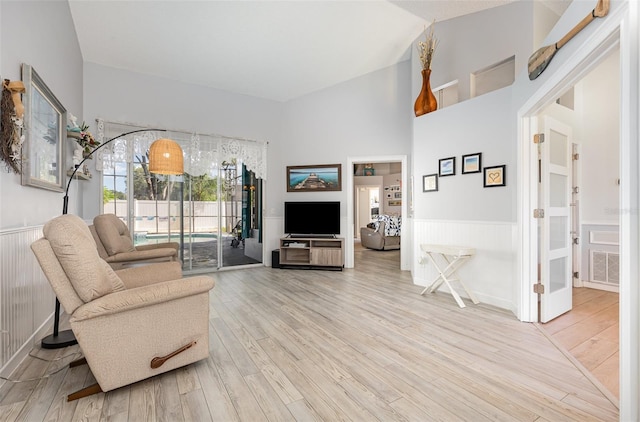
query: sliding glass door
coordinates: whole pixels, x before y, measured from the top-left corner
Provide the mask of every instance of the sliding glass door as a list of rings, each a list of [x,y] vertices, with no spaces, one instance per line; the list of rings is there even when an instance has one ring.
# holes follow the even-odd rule
[[[189,168],[185,165],[185,175],[171,176],[156,175],[149,172],[147,151],[131,155],[129,162],[121,156],[119,161],[112,157],[103,169],[103,213],[116,213],[130,228],[135,245],[172,241],[180,243],[180,257],[185,271],[202,272],[226,267],[262,263],[262,181],[237,158],[219,162],[209,162],[205,172],[199,171],[197,175],[189,173]]]

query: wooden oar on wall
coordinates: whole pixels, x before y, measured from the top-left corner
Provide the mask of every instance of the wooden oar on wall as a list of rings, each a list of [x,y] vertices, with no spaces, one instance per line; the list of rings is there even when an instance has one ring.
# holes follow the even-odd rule
[[[610,0],[599,0],[592,12],[588,15],[572,29],[559,41],[552,45],[546,46],[541,48],[532,54],[529,59],[528,64],[529,79],[534,80],[544,71],[557,51],[567,43],[578,33],[597,17],[605,17],[608,13]]]

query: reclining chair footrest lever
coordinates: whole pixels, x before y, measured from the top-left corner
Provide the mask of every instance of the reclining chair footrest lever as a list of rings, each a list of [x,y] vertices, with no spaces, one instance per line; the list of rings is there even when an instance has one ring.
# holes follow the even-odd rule
[[[155,357],[151,360],[150,364],[151,368],[156,369],[163,365],[167,360],[190,348],[196,344],[196,341],[192,341],[192,342],[183,346],[175,351],[165,356],[161,357]]]

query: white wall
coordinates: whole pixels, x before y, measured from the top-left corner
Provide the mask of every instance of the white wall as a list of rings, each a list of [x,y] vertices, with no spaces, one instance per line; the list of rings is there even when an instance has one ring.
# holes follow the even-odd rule
[[[404,201],[408,198],[396,198],[397,193],[401,195],[402,191],[397,191],[383,190],[386,188],[393,186],[397,186],[401,189],[402,181],[402,174],[399,173],[384,175],[383,179],[382,196],[380,199],[381,203],[381,214],[386,214],[402,216],[402,205],[389,205],[389,201],[398,201],[396,200]],[[391,194],[391,198],[387,197]]]
[[[483,69],[515,55],[516,70],[525,67],[533,46],[534,2],[526,1],[518,1],[502,6],[493,8],[441,22],[435,23],[435,35],[439,41],[432,63],[431,86],[436,87],[457,79],[459,101],[464,101],[470,98],[470,73]],[[415,96],[419,92],[421,84],[420,64],[415,50],[413,52],[412,80]]]
[[[560,17],[543,2],[533,1],[533,35],[532,42],[533,40],[532,52],[545,45],[543,42],[546,37],[557,22]]]
[[[127,122],[155,128],[181,130],[188,132],[225,135],[257,140],[269,141],[268,152],[269,157],[266,190],[267,202],[273,194],[274,186],[269,182],[278,171],[275,158],[280,155],[282,146],[280,131],[282,116],[282,103],[230,93],[210,88],[168,80],[163,78],[116,69],[92,63],[85,63],[84,82],[85,114],[95,129],[95,118],[100,117],[107,121]],[[92,218],[99,213],[100,202],[102,198],[99,176],[84,184],[83,217]]]
[[[347,195],[354,194],[345,190],[346,178],[354,171],[346,166],[348,156],[376,156],[409,154],[411,147],[412,96],[408,82],[410,63],[406,61],[305,96],[286,103],[283,122],[283,151],[287,152],[277,157],[279,172],[271,183],[275,183],[277,196],[271,197],[269,215],[282,216],[284,201],[321,200],[338,200],[342,202],[342,235],[346,235]],[[342,191],[314,193],[304,192],[286,193],[285,170],[287,165],[328,164],[342,163]]]
[[[619,196],[620,161],[619,157],[620,133],[619,117],[620,113],[620,75],[619,50],[618,49],[576,86],[576,111],[580,117],[580,123],[575,129],[575,136],[581,147],[580,161],[581,175],[580,187],[581,221],[586,224],[619,224]]]
[[[413,161],[414,195],[414,256],[420,256],[419,242],[473,243],[480,248],[478,255],[468,264],[468,271],[476,277],[495,265],[497,256],[509,268],[516,270],[517,256],[505,259],[504,251],[516,245],[516,231],[506,228],[517,221],[517,155],[518,149],[517,112],[541,84],[552,75],[557,66],[580,45],[580,40],[586,34],[579,34],[557,54],[545,72],[536,80],[530,82],[525,64],[533,50],[530,35],[533,23],[521,11],[531,6],[531,2],[519,2],[436,24],[436,34],[441,41],[434,59],[432,87],[454,79],[460,79],[460,100],[468,99],[468,73],[515,53],[517,78],[512,86],[414,119]],[[513,279],[513,273],[506,272],[484,282],[473,282],[473,290],[490,303],[515,310],[521,280]],[[506,187],[482,188],[481,174],[460,175],[460,155],[482,151],[482,166],[507,164]],[[593,5],[587,2],[574,2],[541,45],[545,45],[555,42],[592,10]],[[422,193],[422,175],[438,172],[438,159],[456,156],[456,176],[439,178],[439,192]],[[493,223],[505,226],[498,244],[491,242],[483,243],[466,235],[467,232],[482,232],[482,228]],[[415,93],[420,85],[419,66],[414,53],[412,79]],[[414,281],[419,284],[425,283],[424,270],[416,262],[413,266]],[[433,222],[451,225],[451,232],[446,236],[432,231]],[[544,26],[540,19],[556,20],[553,14],[538,12],[535,27],[541,30]],[[599,22],[595,21],[588,30],[596,30]],[[506,25],[511,30],[504,30],[503,22],[510,22]],[[485,64],[479,64],[484,58],[491,59]],[[612,2],[612,9],[621,6]]]
[[[516,162],[516,122],[510,86],[470,100],[470,74],[515,55],[516,74],[524,68],[536,42],[540,40],[540,34],[558,18],[547,10],[538,9],[534,2],[516,2],[436,24],[435,33],[440,42],[433,61],[431,81],[433,87],[458,79],[458,103],[417,118],[413,122],[412,172],[414,213],[412,255],[420,257],[420,243],[436,243],[459,244],[476,247],[478,254],[467,264],[466,273],[473,276],[468,282],[471,288],[485,302],[516,311],[514,299],[517,284],[513,279],[516,257],[513,253],[515,232],[517,171]],[[506,187],[483,188],[483,173],[461,174],[461,155],[482,152],[482,167],[506,164]],[[456,156],[456,175],[440,178],[438,192],[422,192],[422,176],[438,172],[438,159]],[[416,284],[427,284],[434,269],[418,265],[416,258],[411,269]],[[415,52],[412,58],[412,91],[418,93],[421,85],[420,65]]]
[[[55,301],[51,288],[39,269],[29,248],[30,243],[40,236],[42,224],[61,213],[64,194],[21,185],[19,175],[6,172],[3,164],[0,180],[0,238],[9,239],[0,251],[4,262],[11,262],[2,266],[0,284],[7,295],[1,299],[0,324],[8,332],[3,332],[3,351],[0,364],[3,368],[2,376],[8,376],[11,371],[29,352],[34,344],[51,329],[47,321],[53,314]],[[67,1],[2,1],[0,3],[0,72],[3,79],[21,80],[21,64],[26,63],[32,66],[67,110],[82,120],[82,60]],[[67,156],[67,164],[71,157],[70,147]],[[72,187],[69,194],[73,196],[75,188]],[[73,142],[65,139],[66,146]],[[69,212],[74,213],[74,208],[70,207]]]
[[[34,68],[57,98],[69,112],[82,119],[82,59],[68,5],[65,1],[4,1],[0,2],[1,16],[0,32],[2,41],[0,54],[2,66],[0,70],[3,79],[21,80],[21,64],[25,62]],[[20,175],[5,172],[3,161],[0,182],[0,197],[2,201],[0,208],[0,229],[36,225],[41,224],[62,212],[63,194],[42,189],[20,185]],[[67,149],[66,162],[70,164],[72,140],[64,140]],[[74,209],[70,207],[69,213],[74,213]],[[72,187],[69,195],[75,194]]]
[[[285,104],[226,92],[111,68],[91,63],[85,63],[84,82],[85,114],[92,122],[97,116],[107,120],[129,122],[153,127],[212,133],[269,141],[268,154],[269,158],[266,188],[265,236],[264,240],[267,250],[276,249],[282,232],[283,203],[288,200],[335,200],[346,201],[346,191],[318,193],[286,193],[285,172],[287,165],[321,164],[343,163],[343,184],[350,171],[345,166],[347,156],[373,152],[377,155],[407,153],[410,149],[411,130],[410,125],[411,111],[408,81],[409,61],[399,64],[305,96]],[[83,185],[83,216],[88,219],[98,214],[101,197],[98,176]],[[346,206],[341,209],[344,227],[346,217]],[[270,256],[265,256],[265,264],[270,265]]]
[[[459,245],[476,250],[474,256],[456,272],[467,288],[473,292],[480,302],[516,312],[516,307],[512,299],[516,285],[512,278],[517,251],[512,243],[517,229],[516,223],[483,221],[424,220],[416,218],[413,222],[414,230],[414,250],[419,251],[422,244]],[[439,274],[434,266],[423,253],[424,260],[416,263],[413,272],[414,283],[423,286],[430,286]],[[469,297],[455,280],[452,285],[463,298]],[[444,269],[441,257],[435,256],[439,261],[440,268]],[[449,294],[448,288],[442,285],[440,290]],[[470,305],[470,300],[464,300]]]
[[[513,120],[511,112],[511,88],[504,88],[417,118],[414,123],[413,163],[414,175],[414,256],[421,256],[420,244],[453,244],[476,248],[477,253],[460,273],[468,287],[477,294],[482,302],[508,309],[516,310],[512,300],[514,285],[512,276],[515,263],[513,239],[515,221],[516,167]],[[482,166],[506,165],[506,187],[483,188],[483,173],[461,174],[461,155],[482,152]],[[434,192],[422,192],[422,175],[438,173],[438,159],[456,156],[456,175],[439,178],[439,190]],[[432,264],[420,265],[416,262],[413,267],[414,283],[427,286],[436,274]]]
[[[416,118],[414,122],[415,137],[413,145],[414,193],[415,219],[431,219],[478,221],[497,221],[510,222],[515,221],[515,144],[512,135],[514,129],[511,117],[511,92],[508,87]],[[483,188],[483,173],[461,174],[461,160],[463,154],[482,153],[482,167],[506,165],[506,187]],[[439,158],[456,157],[456,175],[438,178],[439,190],[435,192],[422,192],[422,176],[438,172]]]

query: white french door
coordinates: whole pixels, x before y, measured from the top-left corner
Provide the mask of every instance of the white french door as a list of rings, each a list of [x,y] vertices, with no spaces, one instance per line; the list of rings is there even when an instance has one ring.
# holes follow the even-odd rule
[[[544,135],[544,142],[539,143],[540,155],[540,175],[539,206],[545,214],[540,220],[540,279],[545,291],[540,296],[540,322],[547,322],[572,309],[572,267],[571,202],[572,154],[572,135],[570,127],[548,116],[544,116],[541,120],[541,131]]]

